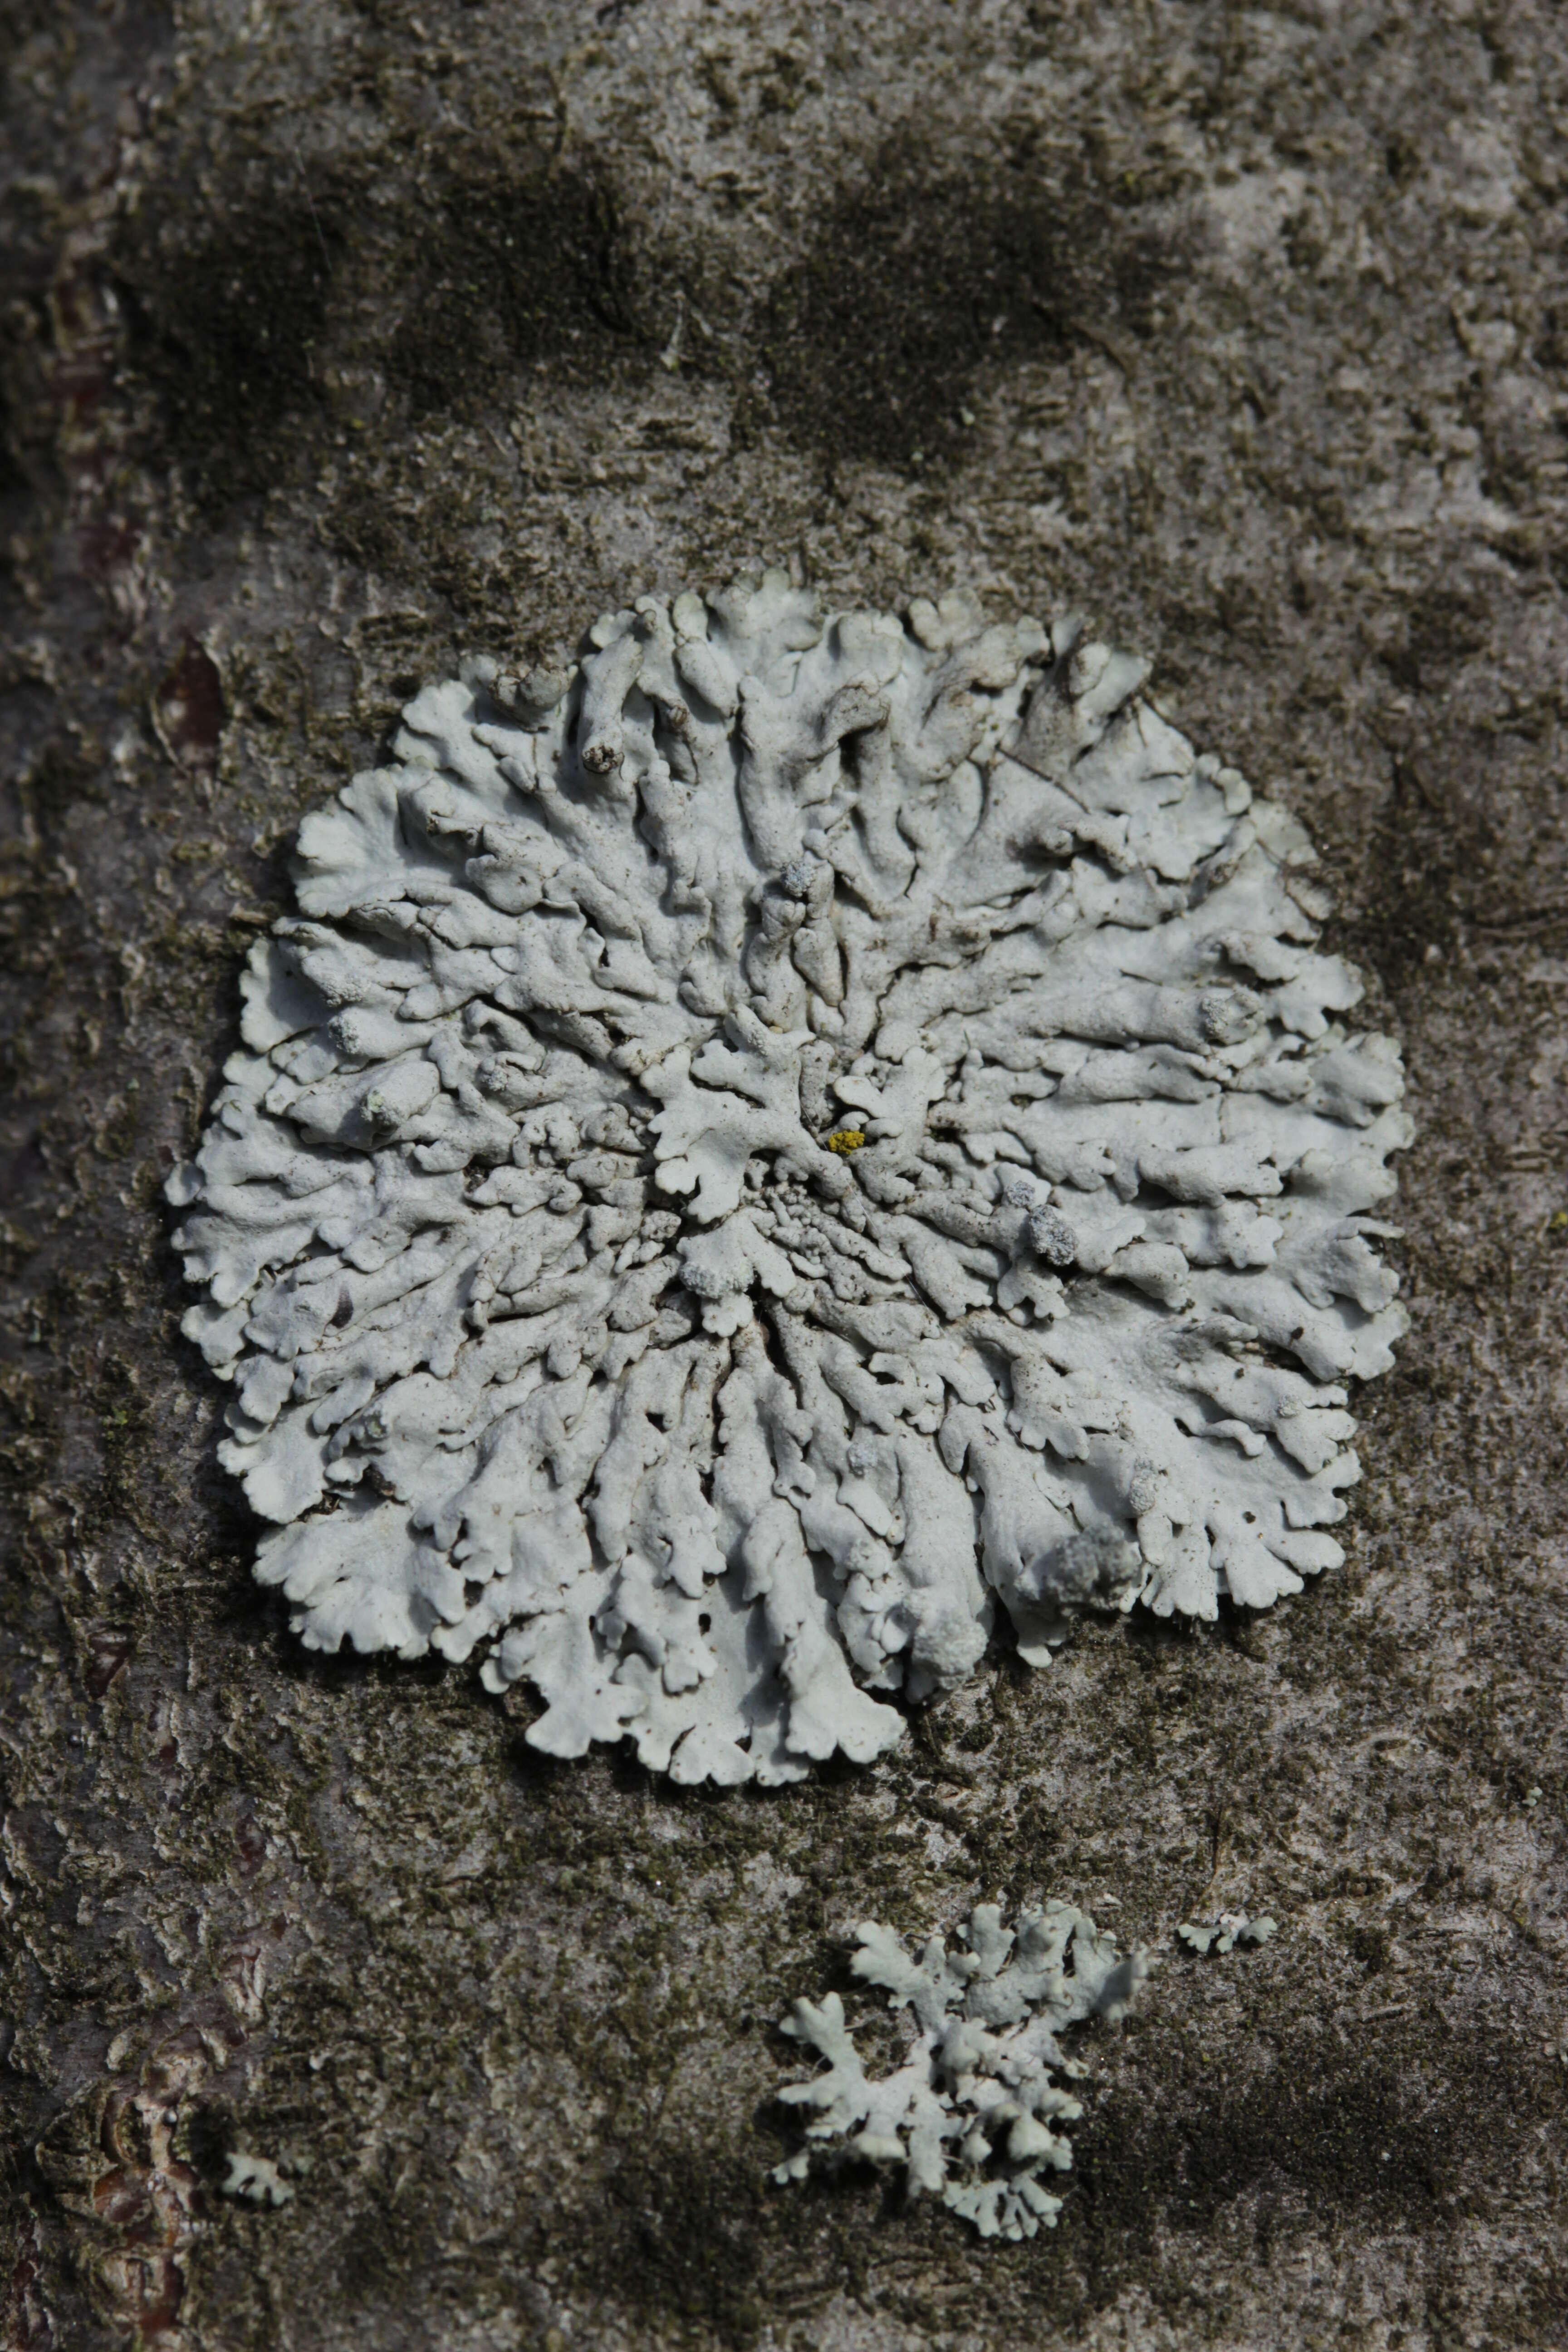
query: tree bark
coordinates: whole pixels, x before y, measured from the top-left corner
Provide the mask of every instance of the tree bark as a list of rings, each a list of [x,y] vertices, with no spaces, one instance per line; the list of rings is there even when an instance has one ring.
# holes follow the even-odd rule
[[[4,2329],[6,2352],[665,2346],[1548,2344],[1563,2327],[1564,1482],[1568,845],[1563,828],[1568,32],[1546,4],[1235,7],[1000,0],[994,7],[392,0],[19,0],[4,11],[5,921],[4,1449],[13,1527],[4,1610]],[[559,661],[598,612],[649,590],[715,583],[753,558],[881,605],[967,583],[1001,612],[1079,612],[1152,657],[1161,708],[1307,822],[1378,1024],[1404,1042],[1420,1139],[1402,1167],[1403,1275],[1415,1324],[1394,1375],[1358,1398],[1365,1468],[1343,1570],[1267,1614],[1191,1630],[1087,1623],[1047,1674],[998,1654],[973,1688],[919,1715],[893,1759],[768,1795],[675,1791],[613,1754],[552,1766],[526,1748],[527,1699],[491,1700],[466,1669],[308,1656],[248,1573],[255,1528],[214,1457],[224,1398],[177,1328],[185,1300],[161,1193],[235,1043],[239,957],[287,900],[292,826],[384,744],[402,700],[467,650]],[[863,2174],[775,2191],[773,2091],[799,2064],[772,2030],[790,1998],[838,1982],[856,1919],[948,1931],[975,1899],[1080,1901],[1163,1961],[1133,2021],[1098,2036],[1058,2229],[1001,2249]],[[1279,1921],[1264,1949],[1198,1961],[1175,1926],[1233,1905]],[[278,2166],[282,2205],[220,2193],[234,2150]]]

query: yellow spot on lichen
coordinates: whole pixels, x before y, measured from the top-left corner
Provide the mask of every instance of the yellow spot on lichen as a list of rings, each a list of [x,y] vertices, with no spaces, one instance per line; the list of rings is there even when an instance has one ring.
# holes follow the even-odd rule
[[[841,1155],[854,1152],[864,1145],[866,1138],[862,1131],[847,1129],[836,1131],[827,1138],[827,1150]]]

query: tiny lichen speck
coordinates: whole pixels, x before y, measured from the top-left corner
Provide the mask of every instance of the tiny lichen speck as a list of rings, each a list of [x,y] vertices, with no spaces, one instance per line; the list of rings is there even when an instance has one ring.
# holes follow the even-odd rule
[[[1386,1158],[1410,1138],[1394,1046],[1343,1026],[1360,982],[1313,942],[1327,908],[1300,825],[1185,740],[1140,692],[1144,668],[1063,623],[985,625],[971,599],[825,616],[813,597],[775,574],[605,615],[573,671],[510,677],[480,660],[410,704],[388,765],[359,776],[300,828],[297,907],[250,955],[241,1037],[196,1160],[171,1181],[188,1276],[207,1293],[185,1323],[234,1394],[222,1455],[268,1528],[257,1561],[311,1646],[473,1656],[495,1691],[526,1676],[546,1701],[530,1742],[560,1756],[629,1735],[643,1762],[685,1781],[790,1780],[837,1750],[866,1761],[901,1736],[899,1709],[973,1673],[1000,1601],[1035,1664],[1082,1607],[1214,1617],[1221,1598],[1261,1609],[1343,1556],[1328,1532],[1357,1473],[1344,1379],[1383,1372],[1405,1320],[1367,1214],[1394,1187]]]

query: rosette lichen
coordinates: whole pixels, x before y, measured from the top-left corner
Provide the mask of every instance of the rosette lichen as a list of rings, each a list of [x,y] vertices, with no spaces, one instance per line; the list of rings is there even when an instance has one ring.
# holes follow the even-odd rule
[[[561,1756],[629,1734],[644,1763],[685,1780],[791,1780],[837,1749],[864,1761],[900,1736],[897,1706],[963,1680],[983,1654],[998,1598],[1037,1664],[1075,1609],[1265,1607],[1342,1556],[1327,1529],[1357,1473],[1344,1379],[1383,1371],[1404,1320],[1365,1214],[1393,1189],[1386,1156],[1408,1139],[1394,1045],[1342,1025],[1360,984],[1313,940],[1326,908],[1300,824],[1184,739],[1140,692],[1144,668],[1062,623],[984,625],[971,600],[831,615],[773,572],[706,597],[646,598],[597,622],[574,670],[513,677],[479,659],[410,704],[387,765],[359,776],[300,829],[292,914],[252,951],[241,1035],[196,1160],[172,1181],[188,1276],[207,1292],[185,1325],[235,1392],[223,1456],[265,1521],[257,1573],[286,1592],[308,1644],[483,1660],[490,1689],[527,1677],[546,1702],[529,1739]]]
[[[1040,2187],[1040,2172],[1070,2168],[1073,2153],[1059,2126],[1082,2116],[1081,2104],[1054,2078],[1080,2079],[1086,2070],[1058,2047],[1058,2033],[1094,2016],[1120,2021],[1149,1971],[1149,1955],[1140,1947],[1124,1956],[1087,1914],[1053,1900],[1040,1909],[1021,1911],[1016,1930],[1003,1927],[999,1907],[981,1905],[959,1930],[952,1953],[934,1936],[912,1960],[893,1931],[874,1922],[859,1927],[851,1973],[889,1991],[889,2008],[907,2011],[915,2033],[898,2067],[882,2078],[868,2079],[838,1994],[795,2001],[780,2030],[814,2049],[827,2070],[783,2088],[780,2103],[805,2112],[805,2144],[773,2172],[779,2183],[803,2179],[824,2147],[879,2164],[903,2166],[908,2193],[929,2192],[974,2224],[982,2236],[1020,2239],[1054,2225],[1062,2201]]]

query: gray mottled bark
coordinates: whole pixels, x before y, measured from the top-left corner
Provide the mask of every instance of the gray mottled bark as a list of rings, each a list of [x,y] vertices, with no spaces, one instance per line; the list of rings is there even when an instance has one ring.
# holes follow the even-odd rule
[[[1563,824],[1568,42],[1550,5],[1289,0],[1274,10],[1042,0],[896,6],[204,0],[20,5],[0,12],[5,62],[6,1015],[5,1445],[14,1528],[4,1608],[4,2330],[8,2348],[405,2347],[1547,2345],[1563,2330],[1564,1402],[1568,891]],[[1194,1633],[1088,1625],[1048,1675],[1009,1663],[920,1718],[900,1757],[767,1797],[675,1794],[612,1758],[550,1767],[522,1746],[526,1700],[490,1701],[468,1672],[307,1658],[247,1574],[252,1528],[212,1458],[221,1399],[176,1329],[183,1301],[159,1192],[233,1041],[237,957],[282,900],[291,824],[381,743],[399,700],[462,649],[558,658],[599,608],[652,586],[714,582],[753,555],[878,604],[970,583],[998,608],[1078,609],[1154,657],[1163,706],[1310,823],[1379,1020],[1405,1040],[1422,1134],[1402,1173],[1410,1336],[1396,1375],[1370,1394],[1348,1568],[1268,1616]],[[1056,2233],[999,2251],[864,2176],[765,2190],[784,2000],[836,1980],[847,1925],[869,1910],[910,1931],[1047,1892],[1079,1899],[1166,1955],[1139,2016],[1089,2040],[1094,2074]],[[1279,1918],[1272,1944],[1224,1960],[1178,1953],[1174,1925],[1226,1903]],[[295,2194],[276,2210],[218,2194],[232,2149],[279,2162]]]

